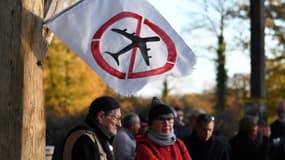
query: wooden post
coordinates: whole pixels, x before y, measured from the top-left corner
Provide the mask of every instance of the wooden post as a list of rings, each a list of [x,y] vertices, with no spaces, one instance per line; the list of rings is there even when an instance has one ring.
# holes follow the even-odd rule
[[[251,43],[250,41],[251,46],[250,50],[251,54],[251,78],[250,82],[251,86],[251,97],[254,98],[264,98],[265,96],[265,64],[264,43],[264,0],[251,0],[250,6],[251,28]]]
[[[265,29],[264,20],[264,0],[250,0],[250,8],[251,30],[251,43],[250,41],[251,46],[250,50],[251,54],[251,73],[250,84],[251,88],[250,91],[253,102],[246,107],[249,112],[251,112],[256,115],[260,118],[266,121],[266,107],[262,101],[261,100],[266,97],[265,96],[265,62],[264,39],[264,27]]]
[[[47,50],[45,41],[42,35],[42,24],[44,8],[44,1],[34,0],[9,0],[0,2],[1,7],[0,12],[1,21],[0,26],[0,97],[0,157],[4,160],[45,160],[45,122],[44,105],[43,82],[43,68],[42,64],[43,56]]]

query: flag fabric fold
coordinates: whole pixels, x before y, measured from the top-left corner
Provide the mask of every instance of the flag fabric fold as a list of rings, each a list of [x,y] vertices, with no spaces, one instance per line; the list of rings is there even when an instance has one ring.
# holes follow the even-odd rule
[[[195,56],[192,51],[160,13],[145,0],[82,0],[71,7],[52,17],[45,22],[50,30],[53,32],[79,56],[95,71],[100,75],[109,86],[121,95],[132,95],[144,87],[149,82],[154,80],[163,79],[167,76],[179,77],[188,75],[192,72],[195,61]]]

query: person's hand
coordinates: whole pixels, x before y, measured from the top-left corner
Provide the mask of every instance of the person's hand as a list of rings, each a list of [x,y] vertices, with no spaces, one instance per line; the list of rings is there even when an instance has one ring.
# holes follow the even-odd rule
[[[261,129],[263,130],[261,130],[263,135],[267,137],[270,137],[271,133],[271,130],[269,126],[266,126]]]

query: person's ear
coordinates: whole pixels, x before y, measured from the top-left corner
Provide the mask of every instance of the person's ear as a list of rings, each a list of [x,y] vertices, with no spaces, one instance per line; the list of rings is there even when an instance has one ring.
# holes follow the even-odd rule
[[[102,124],[105,117],[106,116],[104,111],[100,111],[100,113],[99,111],[96,118],[99,124]]]

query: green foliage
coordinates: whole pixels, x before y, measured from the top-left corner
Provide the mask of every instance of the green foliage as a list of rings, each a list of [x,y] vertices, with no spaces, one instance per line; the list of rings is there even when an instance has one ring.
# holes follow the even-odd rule
[[[162,97],[163,100],[165,101],[166,100],[168,95],[169,95],[170,91],[169,85],[167,80],[166,78],[163,82]]]
[[[216,85],[216,95],[217,99],[216,106],[216,113],[219,113],[223,111],[225,107],[225,101],[227,86],[227,72],[225,68],[225,61],[226,57],[225,54],[226,44],[224,40],[223,29],[223,23],[225,22],[221,21],[220,28],[221,28],[221,32],[219,36],[218,37],[218,42],[217,57],[218,57],[216,61],[217,70]],[[223,18],[221,19],[223,20]]]
[[[285,34],[284,36],[285,27],[284,23],[285,17],[285,12],[284,7],[285,9],[285,3],[284,1],[276,0],[269,0],[266,4],[266,23],[265,23],[268,29],[272,31],[273,35],[272,35],[279,43],[280,44],[284,46],[285,44]]]
[[[274,118],[275,114],[275,107],[280,99],[284,99],[285,87],[285,63],[284,65],[285,59],[284,55],[285,41],[285,33],[284,35],[285,29],[285,2],[277,0],[270,0],[265,3],[265,10],[266,14],[265,15],[266,35],[267,37],[271,37],[271,44],[275,41],[275,45],[269,49],[268,58],[266,62],[266,103],[267,109],[270,119]]]
[[[283,56],[283,58],[268,60],[267,63],[267,67],[266,86],[266,92],[267,96],[266,100],[266,104],[268,108],[268,114],[272,117],[274,114],[275,116],[275,108],[277,103],[282,99],[284,99],[285,87],[285,59]]]

